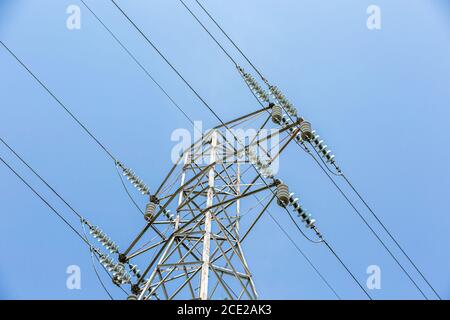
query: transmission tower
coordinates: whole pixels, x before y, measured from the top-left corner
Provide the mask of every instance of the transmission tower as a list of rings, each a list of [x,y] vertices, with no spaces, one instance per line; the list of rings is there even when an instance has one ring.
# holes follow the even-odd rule
[[[132,267],[131,271],[136,277],[136,282],[132,284],[130,299],[208,299],[253,300],[258,298],[256,287],[241,244],[264,213],[275,200],[282,207],[293,206],[307,225],[317,231],[314,222],[293,197],[285,183],[275,177],[276,168],[275,163],[288,144],[294,139],[300,141],[310,133],[309,123],[300,121],[284,125],[281,130],[267,129],[270,122],[282,123],[282,108],[271,104],[269,106],[211,129],[182,153],[154,195],[150,194],[147,188],[135,174],[118,163],[124,174],[149,200],[145,212],[145,226],[131,243],[126,251],[119,256],[120,265],[147,265],[142,272]],[[243,216],[251,217],[241,224]],[[252,129],[257,124],[254,134],[248,134]],[[118,283],[123,283],[119,273]]]
[[[305,211],[289,188],[277,175],[277,164],[281,155],[290,143],[294,142],[307,150],[306,142],[313,143],[317,138],[309,122],[296,115],[296,110],[275,87],[269,87],[270,94],[263,90],[252,76],[239,67],[239,71],[253,93],[266,103],[261,109],[225,123],[217,115],[205,102],[201,100],[221,123],[205,134],[182,153],[159,187],[153,193],[135,173],[116,158],[33,73],[10,49],[0,42],[11,54],[102,149],[114,162],[116,166],[140,193],[149,199],[144,213],[124,184],[127,193],[146,219],[144,226],[125,251],[100,229],[81,215],[12,149],[7,146],[52,192],[56,194],[79,219],[82,224],[84,235],[79,232],[37,192],[9,166],[5,164],[21,180],[89,246],[93,260],[97,259],[109,274],[115,284],[125,291],[124,286],[130,285],[129,300],[168,299],[258,299],[256,288],[241,245],[274,201],[287,212],[299,231],[303,233],[290,213],[295,212],[301,220],[317,237],[316,243],[323,242],[345,267],[351,273],[324,239],[315,225],[315,220]],[[334,158],[319,141],[318,147],[327,161],[335,166]],[[100,243],[101,248],[95,246],[88,237],[86,230]],[[334,291],[311,262],[304,256],[330,288]],[[138,265],[146,266],[142,272],[138,269]]]
[[[100,228],[91,223],[80,214],[0,137],[1,142],[47,186],[80,220],[84,231],[88,228],[91,235],[101,244],[102,248],[94,247],[85,231],[84,236],[79,232],[5,161],[0,156],[0,161],[5,165],[88,245],[93,259],[98,259],[118,287],[130,285],[129,300],[192,299],[205,300],[210,299],[251,300],[258,299],[256,286],[244,254],[243,243],[263,215],[274,202],[286,212],[299,231],[313,243],[323,243],[338,260],[370,300],[370,295],[318,230],[315,220],[305,211],[287,185],[278,175],[278,162],[282,153],[290,143],[295,143],[314,159],[358,215],[423,296],[427,299],[426,295],[353,204],[331,176],[341,177],[361,201],[439,299],[438,293],[339,167],[332,152],[307,121],[300,116],[296,108],[279,89],[268,81],[201,4],[196,2],[259,76],[267,89],[263,89],[255,78],[241,67],[182,0],[183,5],[233,63],[262,109],[256,111],[225,123],[135,23],[115,2],[110,0],[117,8],[197,97],[200,101],[220,123],[183,151],[155,193],[130,169],[117,159],[107,147],[102,143],[1,40],[0,43],[108,156],[123,174],[148,201],[143,212],[123,183],[128,195],[144,216],[143,227],[123,252]],[[188,120],[193,121],[156,81],[137,59],[91,9],[82,1],[88,9],[138,65]],[[315,239],[310,238],[299,226],[292,213],[296,213]],[[298,249],[331,290],[340,298],[336,292],[306,256]],[[138,270],[138,265],[145,266],[143,271]],[[108,256],[104,251],[109,251],[113,256]]]

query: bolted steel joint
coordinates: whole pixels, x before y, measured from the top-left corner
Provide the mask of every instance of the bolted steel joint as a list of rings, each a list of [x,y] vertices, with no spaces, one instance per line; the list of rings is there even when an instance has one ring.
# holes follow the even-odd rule
[[[131,286],[131,292],[135,295],[137,295],[141,293],[141,287],[140,289],[139,285],[135,284]]]
[[[119,254],[118,259],[119,262],[122,263],[126,263],[128,260],[126,255],[122,253],[123,254]]]

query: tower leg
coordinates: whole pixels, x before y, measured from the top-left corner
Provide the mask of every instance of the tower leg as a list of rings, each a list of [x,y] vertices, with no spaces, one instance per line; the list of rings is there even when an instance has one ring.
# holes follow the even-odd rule
[[[205,214],[204,234],[203,245],[203,252],[202,259],[203,261],[201,273],[200,296],[201,300],[208,300],[208,283],[209,279],[210,257],[211,229],[211,212],[209,209]],[[211,207],[213,204],[214,191],[215,173],[215,166],[212,166],[209,172],[209,186],[207,194],[207,199],[206,208]],[[214,164],[216,161],[217,134],[215,131],[212,135],[210,157],[210,164]]]

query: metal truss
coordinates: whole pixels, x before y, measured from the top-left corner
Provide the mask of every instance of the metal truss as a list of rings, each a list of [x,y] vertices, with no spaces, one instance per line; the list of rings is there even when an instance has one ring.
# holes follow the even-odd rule
[[[243,242],[277,196],[274,191],[277,182],[272,176],[268,176],[254,163],[265,163],[264,168],[269,167],[298,133],[298,123],[292,123],[276,130],[262,130],[267,128],[272,115],[268,107],[231,121],[210,130],[183,153],[150,200],[156,207],[154,212],[148,212],[146,224],[119,259],[120,263],[136,263],[147,266],[142,272],[133,270],[136,281],[132,286],[133,297],[141,300],[158,299],[191,299],[205,300],[209,299],[248,300],[258,299],[255,283],[243,251]],[[237,128],[244,130],[257,127],[255,137],[246,140],[239,137],[239,130],[230,135],[230,130]]]

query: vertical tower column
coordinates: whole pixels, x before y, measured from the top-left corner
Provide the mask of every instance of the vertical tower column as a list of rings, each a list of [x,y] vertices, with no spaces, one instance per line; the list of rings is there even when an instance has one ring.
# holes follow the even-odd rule
[[[210,257],[210,251],[211,233],[212,225],[211,212],[209,209],[205,214],[204,230],[203,243],[203,248],[202,261],[203,261],[201,273],[200,294],[200,300],[208,300],[208,283],[209,279]],[[212,207],[213,203],[214,192],[215,178],[215,163],[217,159],[217,132],[213,132],[211,140],[210,159],[210,164],[214,164],[209,171],[209,178],[207,196],[206,208]]]

